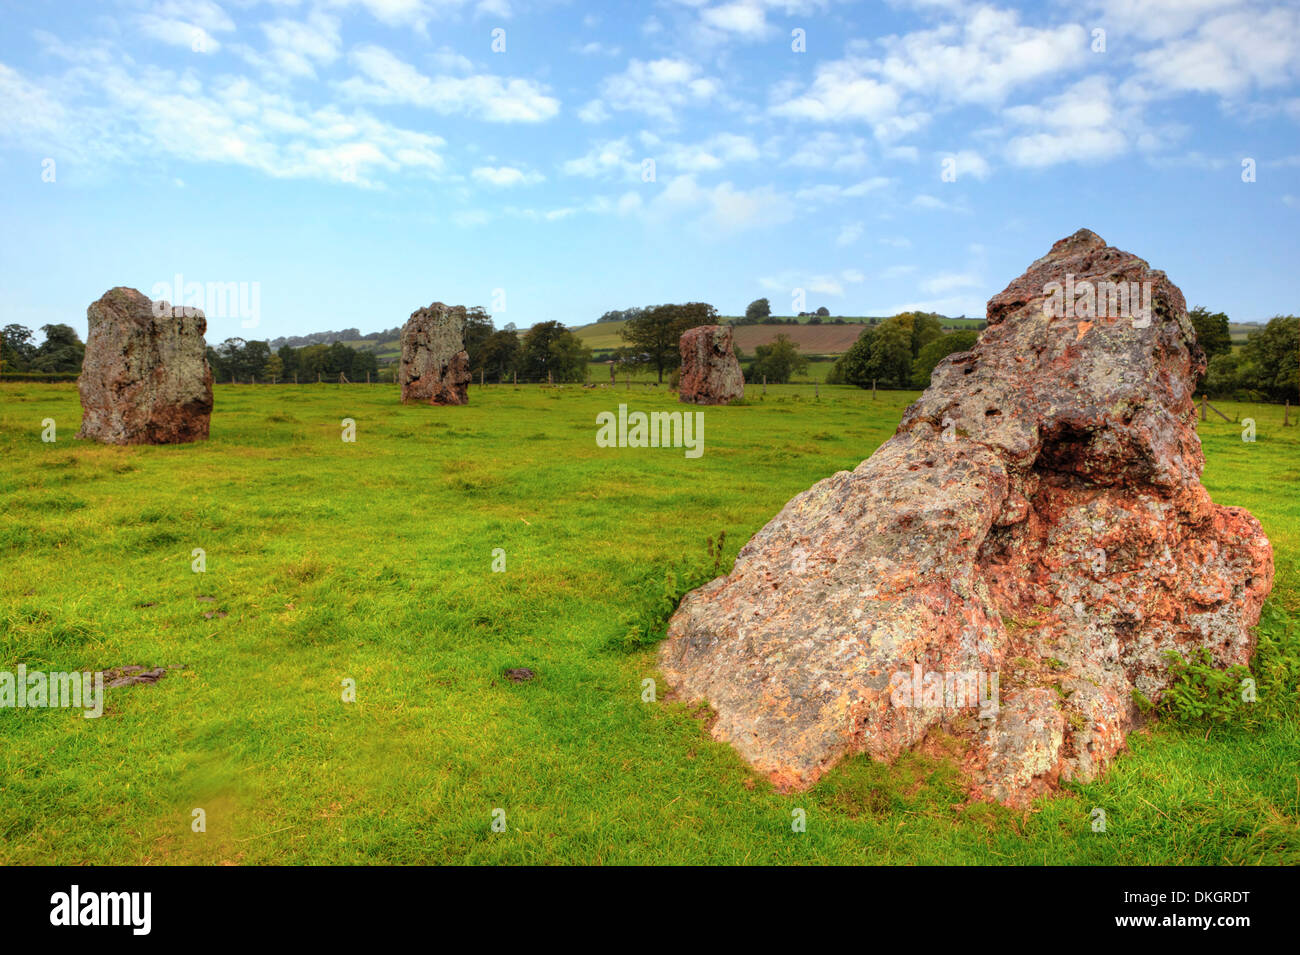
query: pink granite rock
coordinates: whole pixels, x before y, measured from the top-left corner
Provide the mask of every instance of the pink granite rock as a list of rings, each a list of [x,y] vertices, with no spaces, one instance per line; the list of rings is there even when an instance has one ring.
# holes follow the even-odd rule
[[[1126,733],[1142,718],[1133,691],[1156,701],[1171,682],[1165,653],[1209,651],[1218,667],[1250,663],[1260,609],[1273,580],[1272,550],[1257,520],[1243,509],[1215,505],[1199,481],[1203,463],[1191,390],[1205,363],[1179,289],[1144,261],[1083,230],[1061,241],[988,304],[988,327],[971,351],[948,356],[935,370],[930,388],[906,411],[896,434],[853,471],[839,472],[797,496],[741,549],[732,572],[687,595],[673,618],[659,660],[666,679],[688,700],[706,699],[718,713],[712,731],[783,789],[809,786],[846,754],[863,752],[883,761],[943,738],[956,752],[972,794],[1020,805],[1068,780],[1093,780],[1124,745]],[[1120,303],[1119,286],[1137,292]]]

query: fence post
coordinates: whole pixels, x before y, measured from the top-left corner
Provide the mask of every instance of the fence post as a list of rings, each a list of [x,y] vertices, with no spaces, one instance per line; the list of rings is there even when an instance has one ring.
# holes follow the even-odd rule
[[[1284,420],[1283,425],[1284,427],[1289,426],[1289,399],[1287,399],[1285,404],[1284,411]]]
[[[872,379],[872,400],[876,400],[876,379]]]
[[[1204,422],[1208,419],[1206,418],[1207,404],[1207,396],[1203,393],[1201,401],[1200,414],[1200,421]]]
[[[767,377],[765,373],[763,376],[763,387],[762,394],[765,395],[767,390]]]

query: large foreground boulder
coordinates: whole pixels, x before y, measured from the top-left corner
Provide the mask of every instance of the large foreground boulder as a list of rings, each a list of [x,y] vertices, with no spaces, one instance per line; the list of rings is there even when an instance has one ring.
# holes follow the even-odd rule
[[[468,388],[471,378],[468,354],[464,348],[463,337],[466,321],[466,309],[462,306],[451,306],[437,302],[413,312],[402,330],[399,376],[402,402],[414,401],[438,405],[465,405],[468,401]]]
[[[709,405],[723,404],[743,396],[744,382],[740,366],[733,349],[733,328],[722,325],[702,325],[688,330],[680,336],[681,369],[679,388],[679,402]]]
[[[907,410],[895,435],[852,472],[839,472],[800,494],[742,548],[732,572],[687,595],[671,622],[659,666],[684,698],[707,700],[718,713],[712,731],[782,788],[807,787],[844,755],[861,751],[883,761],[919,745],[956,753],[973,794],[1019,805],[1064,781],[1096,778],[1141,715],[1134,693],[1155,701],[1171,682],[1166,651],[1187,655],[1207,648],[1218,667],[1249,663],[1256,642],[1252,631],[1273,578],[1272,550],[1258,522],[1244,509],[1216,506],[1198,480],[1204,463],[1196,428],[1192,386],[1205,365],[1179,289],[1145,262],[1083,230],[1057,244],[987,305],[988,327],[972,350],[941,361],[926,392]]]
[[[167,302],[155,303],[135,289],[116,286],[87,309],[89,329],[83,365],[78,386],[84,416],[77,436],[119,445],[183,443],[207,439],[213,402],[212,375],[206,356],[206,320],[202,310],[169,306]]]

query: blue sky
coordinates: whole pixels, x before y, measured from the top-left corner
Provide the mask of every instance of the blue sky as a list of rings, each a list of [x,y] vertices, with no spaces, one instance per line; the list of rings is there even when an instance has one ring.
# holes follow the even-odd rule
[[[801,288],[808,310],[824,305],[837,315],[890,314],[912,306],[971,316],[1056,239],[1085,226],[1165,270],[1189,298],[1245,322],[1300,310],[1300,8],[1245,0],[1118,0],[1017,5],[936,0],[854,3],[831,0],[664,0],[644,4],[493,0],[109,0],[92,3],[3,3],[0,42],[0,280],[4,293],[0,324],[67,322],[85,334],[85,306],[115,284],[150,292],[160,282],[257,283],[261,311],[252,330],[236,315],[209,315],[209,342],[358,326],[363,332],[400,325],[414,308],[435,300],[488,307],[499,326],[550,320],[582,325],[614,307],[701,299],[732,315],[761,295],[788,314]]]

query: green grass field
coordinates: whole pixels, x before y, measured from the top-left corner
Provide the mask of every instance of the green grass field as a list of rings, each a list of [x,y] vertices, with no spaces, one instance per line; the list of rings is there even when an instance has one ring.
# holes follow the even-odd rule
[[[833,471],[854,467],[891,434],[912,393],[869,393],[850,388],[771,387],[745,405],[705,409],[705,455],[692,461],[679,449],[599,449],[594,416],[624,401],[646,411],[674,404],[666,389],[473,388],[466,408],[401,407],[393,386],[217,387],[211,441],[193,446],[116,448],[73,440],[81,416],[74,385],[0,384],[0,669],[100,669],[128,665],[180,667],[155,684],[108,690],[105,716],[95,721],[70,710],[0,710],[0,863],[1084,863],[1300,863],[1300,732],[1294,688],[1264,683],[1258,718],[1248,725],[1159,724],[1137,733],[1103,781],[1071,788],[1025,812],[964,802],[950,763],[913,754],[890,766],[849,759],[808,793],[777,794],[679,702],[642,703],[642,680],[655,677],[654,650],[612,650],[648,585],[680,560],[704,555],[705,538],[726,531],[726,560],[792,496]],[[1300,428],[1281,429],[1282,408],[1220,404],[1225,412],[1255,417],[1259,440],[1243,444],[1238,424],[1205,423],[1206,484],[1218,502],[1250,507],[1273,539],[1279,576],[1261,629],[1273,642],[1294,641],[1300,620]],[[509,667],[532,667],[537,678],[516,685],[503,677]],[[1106,809],[1108,832],[1091,832],[1092,807]],[[356,420],[356,443],[341,441],[341,419]],[[207,573],[191,571],[192,549],[206,550]],[[807,811],[807,832],[791,832],[793,809]],[[57,442],[40,441],[44,418],[57,422]],[[193,809],[206,811],[206,833],[191,831]],[[355,680],[356,702],[342,701],[342,681]],[[506,832],[492,831],[494,809],[505,810]],[[505,551],[506,571],[492,572],[496,548]]]

